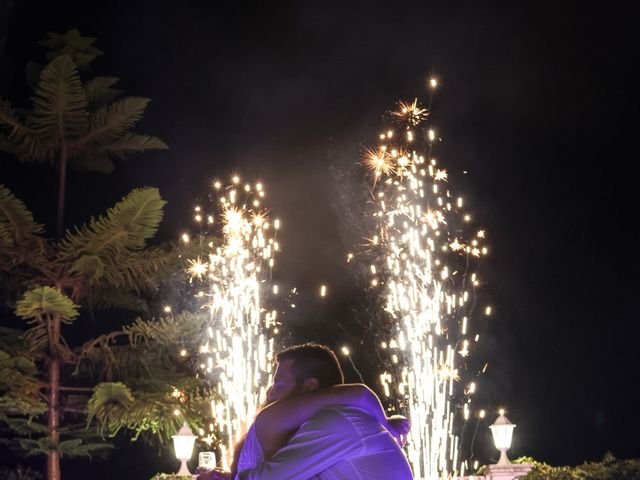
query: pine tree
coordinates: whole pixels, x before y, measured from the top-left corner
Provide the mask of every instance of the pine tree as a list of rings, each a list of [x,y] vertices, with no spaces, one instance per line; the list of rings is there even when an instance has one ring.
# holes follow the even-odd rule
[[[27,80],[33,89],[31,109],[14,109],[7,100],[0,98],[0,152],[15,156],[20,162],[40,162],[58,168],[57,234],[51,239],[29,210],[7,187],[0,185],[0,290],[10,298],[16,316],[26,321],[25,331],[0,327],[0,425],[26,453],[47,455],[47,480],[61,480],[60,457],[104,455],[112,446],[104,439],[124,430],[138,436],[169,438],[185,420],[195,426],[210,392],[179,351],[195,342],[204,325],[201,316],[187,314],[155,320],[143,320],[71,346],[64,337],[76,322],[84,322],[92,310],[113,308],[144,311],[150,294],[156,293],[161,279],[181,268],[176,250],[149,245],[161,222],[165,203],[155,188],[135,189],[103,214],[78,227],[64,229],[66,178],[68,169],[109,173],[114,167],[114,161],[136,152],[168,148],[160,139],[132,131],[150,101],[142,97],[123,97],[115,87],[118,78],[97,76],[86,80],[92,61],[102,53],[92,45],[95,40],[72,30],[62,35],[50,33],[44,43],[47,64],[28,64]]]
[[[101,216],[91,219],[86,225],[67,231],[62,241],[46,239],[43,227],[35,222],[31,213],[6,187],[0,185],[0,273],[23,287],[14,312],[28,324],[25,332],[0,328],[0,421],[17,436],[21,448],[31,454],[47,454],[49,480],[60,480],[60,456],[101,455],[111,446],[100,437],[116,435],[121,430],[132,431],[134,438],[144,433],[168,439],[186,419],[197,426],[211,393],[203,380],[194,375],[192,368],[180,354],[181,346],[192,349],[205,326],[205,317],[189,314],[167,316],[159,320],[138,320],[120,329],[72,346],[65,340],[64,331],[78,320],[81,307],[137,307],[145,291],[156,290],[160,278],[175,266],[177,253],[146,245],[157,230],[165,203],[154,188],[136,189]],[[95,426],[96,430],[86,429],[87,424]]]
[[[70,30],[64,34],[48,33],[48,39],[39,43],[47,50],[46,57],[48,63],[42,67],[34,63],[27,65],[28,79],[34,81],[30,109],[15,109],[8,100],[0,98],[0,152],[10,153],[22,162],[38,162],[54,166],[58,171],[57,236],[61,237],[64,230],[64,219],[67,173],[69,167],[82,171],[109,173],[114,169],[114,159],[123,159],[130,154],[168,148],[166,144],[156,137],[137,133],[132,129],[142,117],[149,102],[148,97],[120,97],[122,92],[114,87],[120,79],[115,77],[99,76],[83,81],[80,70],[89,70],[90,62],[103,53],[92,45],[96,38],[84,37],[76,30]]]

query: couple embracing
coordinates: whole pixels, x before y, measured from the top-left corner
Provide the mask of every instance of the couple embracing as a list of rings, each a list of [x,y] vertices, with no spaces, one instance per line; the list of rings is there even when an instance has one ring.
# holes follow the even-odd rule
[[[366,386],[359,384],[344,384],[344,376],[335,354],[327,347],[316,344],[305,344],[288,348],[276,356],[276,368],[272,384],[267,393],[266,406],[259,412],[245,437],[236,447],[230,472],[218,470],[201,474],[198,480],[381,480],[409,480],[413,478],[407,461],[400,447],[404,442],[409,429],[408,419],[401,416],[387,417],[377,396]]]

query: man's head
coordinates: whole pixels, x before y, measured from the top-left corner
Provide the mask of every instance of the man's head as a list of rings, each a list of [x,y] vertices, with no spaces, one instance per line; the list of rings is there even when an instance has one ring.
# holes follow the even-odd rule
[[[287,348],[275,356],[277,365],[273,380],[273,384],[267,392],[267,402],[277,401],[290,395],[344,383],[344,376],[336,355],[328,347],[313,343],[308,343]]]

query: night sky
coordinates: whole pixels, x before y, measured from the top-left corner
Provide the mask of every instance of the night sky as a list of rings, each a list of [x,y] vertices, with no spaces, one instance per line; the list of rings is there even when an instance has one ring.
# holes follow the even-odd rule
[[[473,362],[490,366],[480,379],[477,408],[505,407],[516,428],[511,458],[526,454],[555,465],[600,459],[607,450],[622,458],[639,457],[637,398],[637,293],[636,181],[638,89],[637,15],[613,1],[587,8],[583,2],[537,3],[529,7],[499,2],[266,2],[113,2],[19,1],[7,11],[9,30],[2,65],[0,95],[21,106],[27,101],[23,71],[27,60],[41,57],[36,43],[48,32],[78,28],[84,35],[97,37],[96,46],[106,54],[94,63],[94,73],[119,77],[125,93],[153,99],[137,130],[163,138],[171,150],[132,157],[111,175],[70,174],[68,222],[80,222],[113,204],[135,186],[157,186],[168,204],[159,239],[171,240],[191,225],[192,207],[207,198],[211,179],[238,172],[246,178],[260,178],[268,188],[272,210],[284,223],[276,275],[283,283],[299,287],[299,308],[289,316],[290,341],[318,340],[334,347],[351,344],[354,361],[374,388],[376,365],[367,348],[358,349],[358,339],[371,335],[362,319],[362,287],[344,261],[354,236],[343,210],[360,181],[349,177],[365,146],[375,144],[385,114],[399,99],[428,98],[426,82],[432,75],[440,79],[431,118],[443,141],[436,148],[436,156],[449,173],[449,185],[465,196],[479,227],[485,227],[492,254],[481,264],[482,298],[493,306],[494,314],[473,323],[481,338]],[[54,170],[1,158],[0,180],[26,201],[40,221],[53,225]],[[498,458],[487,432],[491,417],[479,425],[474,454],[483,461]],[[321,302],[316,293],[321,282],[329,285],[331,296]],[[344,364],[349,380],[357,380],[349,364]]]

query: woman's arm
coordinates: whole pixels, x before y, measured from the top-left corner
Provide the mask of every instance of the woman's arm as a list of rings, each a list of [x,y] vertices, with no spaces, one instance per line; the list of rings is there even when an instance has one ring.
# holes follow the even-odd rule
[[[262,410],[258,415],[255,421],[256,434],[266,459],[270,458],[274,453],[286,443],[290,435],[319,411],[331,405],[339,404],[358,407],[367,411],[386,427],[387,423],[383,408],[377,396],[367,386],[360,384],[350,384],[346,385],[338,385],[292,396],[273,403]]]

